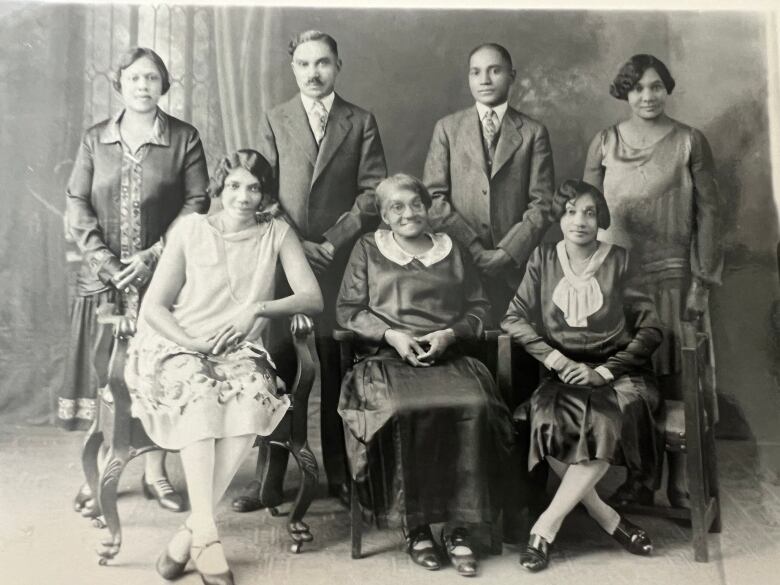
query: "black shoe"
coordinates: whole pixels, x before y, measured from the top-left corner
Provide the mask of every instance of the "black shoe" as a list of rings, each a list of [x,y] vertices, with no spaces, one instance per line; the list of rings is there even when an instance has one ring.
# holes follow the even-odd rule
[[[537,572],[547,568],[549,561],[549,550],[551,545],[541,536],[532,533],[530,537],[525,551],[520,554],[520,563],[523,567],[532,572]]]
[[[681,491],[670,486],[667,490],[667,496],[671,506],[675,508],[690,509],[690,497],[688,491]]]
[[[633,524],[621,516],[620,521],[612,536],[627,551],[635,555],[648,556],[653,553],[653,545],[648,535],[645,530]]]
[[[350,508],[351,503],[350,488],[347,483],[337,483],[335,484],[329,484],[328,489],[329,496],[337,498],[346,508]]]
[[[654,502],[654,492],[644,484],[632,478],[628,478],[608,499],[609,504],[616,507],[620,507],[635,504],[646,506],[652,506]]]
[[[413,562],[428,570],[437,570],[441,568],[441,563],[430,528],[428,525],[412,530],[407,537],[407,551]],[[415,544],[427,540],[432,544],[422,548],[415,548]]]
[[[260,482],[256,480],[252,480],[246,485],[241,494],[232,501],[231,506],[235,512],[242,513],[252,512],[261,509],[265,507],[260,498],[260,490],[261,486]]]
[[[189,546],[186,556],[183,560],[177,560],[171,557],[168,551],[168,545],[166,545],[156,564],[156,570],[160,576],[167,580],[173,580],[178,578],[183,575],[185,568],[190,558]],[[182,531],[187,531],[191,534],[191,530],[185,525],[178,530],[177,534]]]
[[[469,541],[469,535],[465,528],[460,527],[455,529],[447,536],[442,529],[441,540],[449,558],[459,575],[469,577],[477,575],[478,565],[471,545]],[[464,547],[468,549],[469,553],[454,553],[455,547]]]
[[[148,499],[156,499],[158,503],[162,508],[175,512],[181,512],[185,510],[184,501],[181,495],[174,490],[166,476],[157,480],[152,484],[146,483],[145,474],[142,478],[142,485],[144,496]]]

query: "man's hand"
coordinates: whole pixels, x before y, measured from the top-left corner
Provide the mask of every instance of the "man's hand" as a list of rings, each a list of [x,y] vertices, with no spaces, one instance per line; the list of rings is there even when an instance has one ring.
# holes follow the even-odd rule
[[[316,275],[318,275],[325,271],[332,261],[335,253],[335,249],[332,243],[326,241],[322,244],[318,244],[304,239],[302,242],[305,254]]]
[[[490,276],[496,276],[513,260],[501,247],[494,250],[485,250],[478,253],[474,258],[475,263],[482,272]]]
[[[418,367],[425,367],[431,365],[418,359],[426,353],[416,340],[404,332],[388,329],[385,333],[384,337],[388,344],[394,348],[402,359],[411,365]]]
[[[709,292],[707,288],[703,286],[697,278],[693,278],[686,297],[685,310],[685,318],[688,320],[695,320],[701,317],[706,311],[708,307]]]

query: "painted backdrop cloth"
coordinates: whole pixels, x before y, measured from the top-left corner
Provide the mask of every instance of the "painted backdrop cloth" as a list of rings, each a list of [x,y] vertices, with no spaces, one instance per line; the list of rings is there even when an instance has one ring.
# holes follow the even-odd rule
[[[429,368],[416,368],[402,361],[395,350],[383,344],[384,331],[390,327],[418,335],[452,327],[459,339],[474,338],[488,309],[477,275],[456,245],[444,257],[427,266],[417,257],[402,265],[382,254],[373,233],[360,238],[354,249],[342,285],[336,314],[341,325],[354,331],[365,344],[362,350],[368,357],[356,363],[344,379],[338,410],[347,428],[347,449],[352,473],[366,504],[370,505],[381,524],[410,527],[445,521],[476,523],[489,521],[497,500],[501,466],[514,442],[509,412],[499,396],[489,371],[483,364],[452,349]]]
[[[631,250],[639,285],[654,298],[659,315],[666,328],[662,344],[653,357],[655,371],[660,376],[679,373],[681,366],[681,321],[685,307],[685,297],[693,275],[709,286],[720,285],[723,259],[721,224],[722,203],[714,177],[715,170],[710,146],[700,131],[673,120],[673,126],[670,132],[653,144],[642,148],[633,147],[624,140],[617,125],[608,128],[596,135],[589,148],[583,178],[603,191],[611,212],[611,227],[601,236],[604,240]],[[709,324],[708,315],[704,321]]]
[[[133,414],[141,420],[145,429],[155,443],[168,449],[179,449],[196,440],[250,434],[267,435],[277,426],[290,404],[287,395],[276,395],[276,377],[263,340],[267,320],[261,319],[239,346],[219,356],[209,356],[183,348],[161,335],[146,321],[142,310],[137,334],[130,342],[125,374],[133,403]],[[182,219],[173,229],[160,261],[159,270],[171,270],[173,265],[181,262],[186,268],[186,281],[172,308],[173,315],[188,335],[195,337],[209,335],[220,329],[247,304],[274,298],[275,270],[281,245],[290,228],[283,220],[275,219],[233,234],[222,234],[207,216],[194,214]]]
[[[565,276],[556,245],[545,244],[536,249],[530,257],[523,280],[502,323],[502,327],[533,356],[542,363],[555,349],[572,360],[587,363],[592,367],[605,366],[615,379],[603,387],[565,385],[555,377],[543,381],[531,399],[531,446],[529,456],[529,469],[548,455],[569,463],[598,459],[626,465],[650,484],[655,484],[662,444],[655,427],[654,417],[661,404],[652,371],[648,368],[650,356],[661,340],[661,329],[651,299],[645,294],[628,286],[628,253],[618,246],[611,246],[600,265],[593,273],[603,298],[602,306],[588,318],[585,327],[568,325],[562,310],[553,302],[553,292]]]

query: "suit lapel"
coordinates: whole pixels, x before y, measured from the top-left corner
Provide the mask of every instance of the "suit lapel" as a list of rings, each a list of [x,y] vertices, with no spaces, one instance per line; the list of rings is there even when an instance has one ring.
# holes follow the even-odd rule
[[[463,123],[459,126],[464,134],[463,141],[467,154],[482,170],[488,176],[488,169],[483,146],[481,125],[476,108],[472,107],[465,111]]]
[[[501,129],[492,166],[491,178],[493,178],[498,172],[510,159],[521,145],[523,140],[520,130],[522,126],[522,120],[519,114],[511,108],[507,108],[507,110],[502,121]]]
[[[317,145],[309,124],[308,116],[303,106],[300,96],[296,95],[293,99],[289,101],[285,112],[286,124],[293,138],[298,144],[313,167],[316,165],[318,152]]]
[[[319,152],[312,177],[312,185],[316,181],[338,150],[352,127],[352,124],[349,118],[353,115],[351,109],[336,95],[330,112],[328,116],[328,121],[324,138],[320,145]]]

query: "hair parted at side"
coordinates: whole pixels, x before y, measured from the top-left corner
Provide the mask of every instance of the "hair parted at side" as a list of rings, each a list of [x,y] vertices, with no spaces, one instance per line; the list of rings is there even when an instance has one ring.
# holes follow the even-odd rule
[[[338,45],[335,39],[330,35],[321,31],[312,29],[301,32],[295,35],[290,41],[288,47],[288,52],[291,57],[299,45],[312,41],[323,41],[330,49],[336,58],[339,58],[338,49]]]
[[[474,54],[483,49],[488,48],[495,50],[500,54],[502,58],[508,65],[511,70],[513,67],[513,61],[510,53],[504,46],[493,42],[486,42],[477,46],[471,50],[468,57],[469,64]]]
[[[565,213],[567,204],[574,201],[579,197],[585,195],[591,195],[596,203],[597,217],[597,224],[599,228],[607,230],[611,222],[609,209],[605,198],[602,192],[596,187],[585,181],[573,179],[568,179],[560,185],[553,197],[551,208],[551,216],[554,222],[559,222]]]
[[[276,185],[273,169],[267,160],[257,151],[250,149],[240,149],[226,156],[220,160],[208,186],[208,193],[213,198],[219,198],[224,188],[226,179],[232,171],[242,167],[258,179],[263,197],[261,205],[258,211],[258,221],[267,221],[274,217],[284,216],[284,212],[279,204],[276,195]]]
[[[152,49],[145,47],[136,46],[130,48],[120,55],[115,68],[112,74],[112,85],[116,91],[121,92],[121,72],[139,59],[145,57],[149,58],[155,65],[159,71],[162,83],[162,95],[166,94],[170,88],[170,76],[167,68],[161,57]]]
[[[385,201],[389,197],[392,192],[400,190],[413,192],[418,195],[427,209],[431,208],[432,200],[431,195],[421,180],[411,175],[403,173],[397,173],[379,182],[376,191],[377,206],[381,212]]]
[[[623,64],[617,75],[610,86],[609,93],[614,97],[621,100],[627,100],[628,94],[636,85],[648,69],[654,69],[658,74],[666,88],[667,94],[671,94],[676,84],[667,67],[661,60],[650,54],[638,54],[631,57],[627,62]]]

